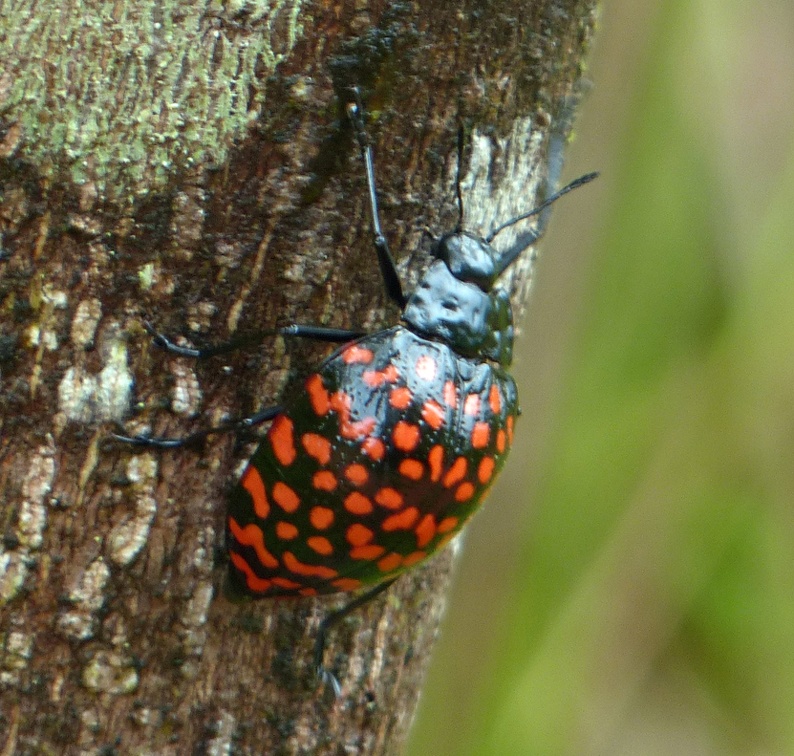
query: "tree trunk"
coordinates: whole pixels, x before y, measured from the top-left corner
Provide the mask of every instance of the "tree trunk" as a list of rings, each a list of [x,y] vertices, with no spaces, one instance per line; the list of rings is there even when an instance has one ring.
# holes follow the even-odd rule
[[[130,433],[178,436],[275,403],[286,383],[320,359],[329,349],[273,337],[255,348],[196,363],[155,349],[142,324],[204,344],[294,321],[375,330],[396,322],[400,314],[385,300],[372,246],[362,164],[340,103],[350,85],[359,85],[368,108],[384,227],[409,292],[429,259],[425,227],[437,234],[457,224],[458,131],[464,134],[461,180],[466,228],[483,233],[530,205],[545,173],[549,129],[567,130],[594,21],[594,0],[515,0],[426,2],[264,0],[238,3],[163,2],[27,3],[0,0],[0,475],[3,521],[0,563],[0,748],[3,754],[74,753],[396,753],[406,737],[441,614],[452,556],[450,548],[333,630],[326,659],[343,684],[338,701],[316,684],[311,649],[319,620],[345,598],[230,603],[222,594],[224,499],[252,445],[228,435],[213,436],[201,449],[139,450],[108,440],[119,423]],[[529,284],[530,254],[509,279],[518,306]]]

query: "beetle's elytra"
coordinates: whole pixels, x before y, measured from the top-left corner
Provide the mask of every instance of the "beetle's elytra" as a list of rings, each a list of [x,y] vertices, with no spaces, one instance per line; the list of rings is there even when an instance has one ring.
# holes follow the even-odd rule
[[[285,401],[232,493],[228,507],[227,530],[232,579],[243,591],[259,596],[304,596],[356,590],[389,581],[442,548],[465,524],[486,495],[509,453],[519,409],[515,383],[508,372],[513,349],[513,316],[507,293],[495,287],[500,275],[543,231],[539,228],[502,253],[495,250],[487,240],[458,229],[441,237],[434,246],[434,260],[410,296],[405,298],[388,246],[380,229],[371,156],[360,102],[347,107],[366,166],[376,247],[387,293],[403,309],[400,325],[347,343],[322,363]],[[539,213],[561,194],[595,177],[591,174],[578,180],[522,218]]]

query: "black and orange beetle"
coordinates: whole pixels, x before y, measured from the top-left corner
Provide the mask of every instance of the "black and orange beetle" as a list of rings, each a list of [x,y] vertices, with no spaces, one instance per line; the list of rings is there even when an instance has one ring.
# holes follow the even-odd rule
[[[434,241],[433,261],[412,293],[406,298],[379,220],[371,150],[365,128],[363,108],[357,94],[347,108],[366,168],[375,247],[387,294],[403,310],[400,324],[374,334],[298,325],[277,329],[278,333],[344,343],[277,406],[265,410],[244,423],[272,422],[229,498],[226,522],[231,588],[254,597],[307,596],[370,589],[322,623],[316,647],[317,669],[338,688],[335,680],[322,669],[324,637],[330,625],[390,585],[404,571],[428,559],[456,535],[480,505],[505,462],[512,443],[519,408],[516,386],[508,371],[513,349],[513,315],[507,293],[495,287],[501,275],[543,232],[549,206],[562,195],[596,177],[588,173],[547,198],[539,207],[506,222],[484,239],[458,228]],[[538,225],[506,250],[498,251],[490,244],[498,233],[517,222],[540,214]],[[199,357],[220,353],[224,348],[193,350],[177,346],[155,333],[158,345],[180,355]],[[137,437],[126,441],[168,447],[186,442]]]

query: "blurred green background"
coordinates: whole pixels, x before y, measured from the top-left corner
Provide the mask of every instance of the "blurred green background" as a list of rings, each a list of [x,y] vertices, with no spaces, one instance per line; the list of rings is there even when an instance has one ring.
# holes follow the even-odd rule
[[[590,755],[794,754],[794,110],[794,4],[789,0],[605,0],[589,73],[595,87],[583,106],[565,177],[598,168],[602,178],[558,203],[545,243],[516,364],[524,412],[510,462],[494,494],[470,528],[450,607],[408,751],[411,756],[550,754]]]

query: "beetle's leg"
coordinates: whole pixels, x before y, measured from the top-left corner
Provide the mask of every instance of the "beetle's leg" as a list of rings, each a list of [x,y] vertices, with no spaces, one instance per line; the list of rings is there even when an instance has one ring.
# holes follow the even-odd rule
[[[291,325],[242,337],[234,341],[219,345],[197,349],[177,345],[146,322],[145,326],[153,338],[155,345],[172,354],[199,359],[226,353],[249,344],[257,342],[269,335],[293,336],[335,343],[344,343],[363,336],[366,332],[315,326]],[[111,434],[113,439],[138,446],[168,449],[194,445],[204,440],[207,436],[219,433],[244,431],[273,419],[281,410],[280,406],[266,408],[252,416],[231,421],[193,433],[181,438],[165,438],[142,436],[128,436],[121,434]]]
[[[364,163],[368,187],[369,200],[375,247],[382,276],[387,294],[400,308],[404,309],[407,301],[402,289],[402,285],[391,253],[387,241],[382,232],[379,217],[372,153],[364,121],[365,115],[358,88],[352,88],[355,101],[347,104],[347,114],[351,121],[361,152]]]
[[[357,339],[367,334],[363,331],[294,324],[274,329],[258,331],[221,344],[199,348],[182,347],[176,344],[163,334],[155,330],[149,322],[144,322],[145,327],[152,337],[155,345],[171,354],[198,359],[202,359],[228,353],[244,347],[259,343],[269,336],[281,335],[291,337],[308,338],[320,341],[336,343],[342,343]]]
[[[315,640],[314,653],[314,661],[316,672],[322,683],[330,685],[336,697],[340,697],[341,687],[336,677],[324,666],[323,661],[328,632],[344,618],[357,609],[366,604],[386,590],[395,582],[397,578],[393,578],[376,586],[352,600],[339,609],[327,615],[320,623]]]
[[[272,419],[282,411],[282,406],[273,406],[260,411],[252,416],[227,422],[220,425],[202,430],[181,438],[169,438],[142,436],[127,436],[119,434],[111,434],[112,439],[133,445],[166,449],[171,449],[194,445],[202,441],[210,435],[229,432],[239,432],[247,430]]]

